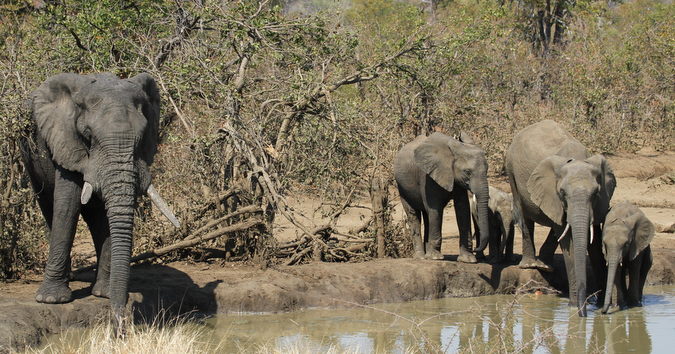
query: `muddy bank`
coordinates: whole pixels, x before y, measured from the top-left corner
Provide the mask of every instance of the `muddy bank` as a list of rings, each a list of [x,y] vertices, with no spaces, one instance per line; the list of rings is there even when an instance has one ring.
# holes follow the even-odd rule
[[[353,264],[319,263],[288,267],[277,267],[263,270],[237,264],[216,265],[175,263],[167,265],[141,265],[133,268],[130,301],[138,320],[151,319],[162,309],[174,314],[194,311],[204,314],[239,312],[266,312],[289,311],[310,307],[349,307],[350,303],[363,304],[455,297],[479,296],[500,293],[511,293],[524,284],[530,287],[552,287],[564,292],[566,285],[562,256],[556,255],[555,272],[548,274],[533,270],[522,270],[513,265],[466,264],[455,262],[452,255],[445,261],[426,261],[407,259],[382,260]],[[76,299],[69,304],[55,305],[36,304],[32,299],[39,284],[38,280],[0,285],[0,351],[38,343],[44,335],[58,333],[68,327],[91,325],[107,314],[107,300],[94,297],[89,294],[90,283],[83,281],[71,282]],[[649,278],[649,284],[672,284],[675,279],[675,250],[655,250],[653,269]]]

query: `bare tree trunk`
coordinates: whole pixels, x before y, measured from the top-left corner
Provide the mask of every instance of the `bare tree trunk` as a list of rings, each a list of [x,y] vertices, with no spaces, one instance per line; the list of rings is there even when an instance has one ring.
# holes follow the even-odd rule
[[[385,250],[385,209],[387,204],[386,182],[380,177],[373,177],[371,181],[371,188],[370,193],[371,197],[372,209],[374,223],[377,243],[377,258],[385,258],[386,255]]]

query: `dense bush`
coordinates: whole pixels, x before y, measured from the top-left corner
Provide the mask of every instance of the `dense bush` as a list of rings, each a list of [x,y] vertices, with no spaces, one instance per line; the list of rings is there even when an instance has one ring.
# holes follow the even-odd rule
[[[294,2],[290,1],[105,1],[10,1],[0,7],[0,133],[2,137],[0,167],[0,278],[15,277],[43,262],[45,248],[39,214],[21,170],[17,137],[24,131],[27,115],[21,102],[49,75],[64,71],[87,72],[109,71],[123,77],[145,71],[157,78],[162,96],[162,139],[154,169],[155,183],[183,219],[189,219],[206,199],[236,185],[251,183],[250,194],[230,203],[246,203],[274,192],[279,196],[266,201],[272,209],[282,207],[284,194],[311,190],[324,198],[341,200],[353,189],[363,191],[375,175],[391,180],[390,163],[398,147],[416,135],[436,130],[456,135],[461,129],[472,133],[487,151],[493,174],[501,172],[503,153],[515,131],[546,117],[561,122],[594,152],[632,151],[646,145],[665,150],[673,147],[673,80],[674,5],[656,0],[640,0],[609,6],[604,2],[588,1],[542,10],[540,2],[466,1],[435,1],[431,11],[416,1],[372,0]],[[151,216],[139,224],[137,249],[145,249],[172,242],[172,231],[162,220]],[[254,180],[262,168],[278,190],[256,191]],[[547,21],[559,36],[543,44],[537,21]],[[553,24],[556,10],[565,13]]]

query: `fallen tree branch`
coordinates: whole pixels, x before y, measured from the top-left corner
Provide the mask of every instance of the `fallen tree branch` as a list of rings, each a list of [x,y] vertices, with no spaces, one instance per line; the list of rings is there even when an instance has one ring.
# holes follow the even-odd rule
[[[255,226],[265,224],[261,219],[253,218],[237,224],[219,228],[203,236],[187,239],[165,247],[158,248],[138,255],[131,258],[130,263],[133,263],[148,259],[155,258],[176,250],[194,246],[202,242],[217,238],[229,233],[247,230]],[[92,265],[75,270],[71,276],[71,279],[75,275],[95,269],[96,265]]]
[[[360,225],[349,230],[348,229],[348,234],[357,235],[362,232],[363,232],[368,229],[368,228],[372,222],[373,219],[371,214],[361,225]]]
[[[253,218],[243,222],[236,224],[219,228],[205,235],[187,239],[169,246],[164,247],[149,251],[134,257],[132,257],[131,262],[137,262],[143,260],[160,256],[175,250],[194,246],[202,242],[217,238],[226,234],[234,232],[246,230],[258,225],[265,224],[262,220]]]
[[[209,222],[193,232],[187,237],[184,239],[191,239],[195,237],[199,234],[227,220],[236,216],[248,213],[258,213],[264,211],[258,206],[254,205],[250,205],[245,207],[240,208],[235,211],[231,213],[214,220],[209,221]]]

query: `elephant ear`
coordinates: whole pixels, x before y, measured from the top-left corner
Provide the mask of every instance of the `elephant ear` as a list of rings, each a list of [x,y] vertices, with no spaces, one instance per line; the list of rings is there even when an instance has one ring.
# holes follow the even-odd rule
[[[139,85],[148,97],[148,100],[143,105],[142,110],[147,122],[144,134],[140,143],[141,148],[139,153],[140,157],[147,165],[151,165],[154,159],[154,156],[157,150],[159,124],[160,106],[160,97],[158,87],[153,77],[145,72],[128,79],[129,81]]]
[[[37,89],[31,94],[30,103],[32,115],[40,135],[46,142],[54,161],[61,166],[71,171],[84,172],[88,159],[88,148],[80,136],[77,129],[77,122],[81,115],[82,110],[74,98],[82,88],[94,81],[91,77],[68,73],[53,76],[48,79]]]
[[[417,166],[428,175],[440,186],[449,192],[453,190],[454,180],[453,163],[454,165],[454,156],[448,145],[426,141],[415,149],[414,154],[414,159]]]
[[[462,131],[460,131],[459,139],[461,142],[471,144],[475,144],[473,137],[466,132]]]
[[[629,250],[629,255],[631,260],[635,259],[651,242],[655,234],[655,228],[652,222],[640,211],[635,214],[634,227],[634,238]]]
[[[571,159],[557,155],[553,155],[541,161],[533,171],[527,182],[527,189],[533,202],[543,211],[546,216],[559,225],[563,224],[564,206],[557,190],[557,184],[559,177],[558,172],[561,166],[571,161]]]
[[[593,165],[600,170],[600,194],[598,199],[594,206],[594,217],[597,222],[604,222],[604,219],[609,209],[611,199],[616,187],[616,179],[612,169],[603,155],[597,154],[586,159],[585,162]]]

